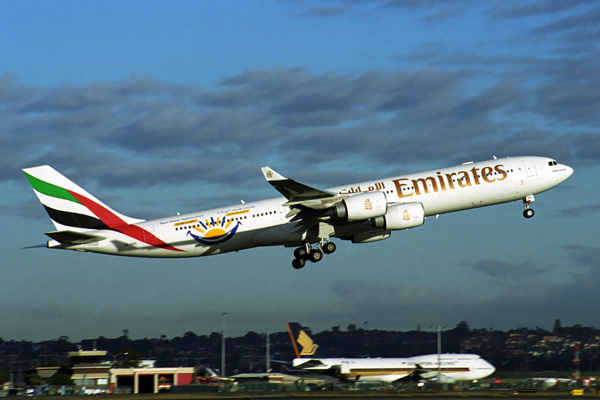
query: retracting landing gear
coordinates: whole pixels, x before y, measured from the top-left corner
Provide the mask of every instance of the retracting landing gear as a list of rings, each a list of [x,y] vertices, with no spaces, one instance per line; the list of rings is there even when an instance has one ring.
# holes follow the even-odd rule
[[[530,203],[531,203],[536,200],[535,199],[533,195],[529,195],[523,199],[524,207],[523,216],[528,219],[533,217],[534,215],[534,210],[530,208]]]
[[[322,241],[313,248],[310,243],[306,242],[303,246],[299,247],[294,250],[294,254],[295,258],[292,262],[292,266],[296,269],[302,269],[306,264],[306,260],[310,261],[314,263],[321,261],[324,255],[333,253],[336,249],[335,243],[331,242],[326,242]]]

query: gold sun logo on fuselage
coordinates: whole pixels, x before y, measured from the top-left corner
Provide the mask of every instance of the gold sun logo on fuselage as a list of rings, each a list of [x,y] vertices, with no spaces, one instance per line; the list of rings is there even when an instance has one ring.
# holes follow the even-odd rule
[[[232,238],[241,224],[241,221],[234,221],[234,218],[228,218],[225,216],[219,217],[215,220],[212,216],[210,219],[205,219],[204,222],[201,221],[186,233],[198,242],[207,246],[211,246],[223,243]],[[195,235],[194,231],[200,233]]]

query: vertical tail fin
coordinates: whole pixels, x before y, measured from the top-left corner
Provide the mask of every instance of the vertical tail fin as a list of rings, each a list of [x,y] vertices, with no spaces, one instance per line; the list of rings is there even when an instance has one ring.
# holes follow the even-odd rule
[[[331,354],[326,349],[307,333],[305,329],[298,323],[288,323],[286,324],[295,353],[297,358],[332,358]]]
[[[113,210],[51,167],[46,165],[24,169],[23,170],[33,189],[58,231],[82,231],[92,229],[110,229],[144,221],[123,215]]]

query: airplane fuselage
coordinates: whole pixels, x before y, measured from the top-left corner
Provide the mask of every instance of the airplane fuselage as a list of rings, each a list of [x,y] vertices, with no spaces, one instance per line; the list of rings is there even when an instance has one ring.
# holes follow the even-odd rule
[[[340,358],[308,359],[304,358],[294,359],[292,365],[296,367],[349,380],[393,382],[403,378],[418,370],[427,370],[428,378],[434,378],[439,372],[446,381],[469,381],[483,378],[492,374],[496,369],[478,355],[470,354],[442,354],[439,361],[437,354],[431,354],[406,358]],[[306,366],[311,364],[319,364],[312,366]]]
[[[64,243],[54,240],[48,241],[48,247],[136,257],[193,257],[219,254],[261,246],[301,246],[305,243],[316,243],[324,238],[336,237],[360,243],[386,239],[392,230],[381,226],[377,227],[371,219],[342,221],[335,218],[321,218],[308,227],[306,219],[294,219],[293,207],[284,196],[270,199],[208,210],[149,221],[137,222],[125,227],[89,230],[105,239],[83,244]],[[572,173],[572,169],[549,158],[537,157],[515,157],[463,164],[458,166],[335,187],[326,191],[348,198],[360,194],[382,192],[387,207],[404,204],[421,205],[424,217],[520,200],[550,189],[567,179]],[[326,200],[321,200],[323,210],[331,206]],[[319,203],[314,208],[319,209]]]

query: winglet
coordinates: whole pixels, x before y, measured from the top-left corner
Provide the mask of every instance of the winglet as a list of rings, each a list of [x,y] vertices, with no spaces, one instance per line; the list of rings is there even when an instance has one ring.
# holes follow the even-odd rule
[[[284,177],[269,167],[267,166],[266,166],[261,168],[266,180],[269,181],[285,180],[288,179]]]

